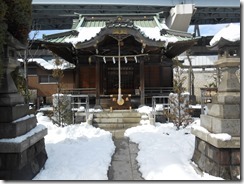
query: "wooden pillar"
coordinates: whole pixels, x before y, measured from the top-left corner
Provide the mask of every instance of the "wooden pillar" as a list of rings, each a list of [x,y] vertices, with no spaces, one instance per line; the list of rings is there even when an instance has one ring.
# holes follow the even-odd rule
[[[141,60],[140,63],[140,92],[141,96],[140,97],[140,101],[141,105],[144,105],[145,103],[145,83],[144,68],[144,60]]]
[[[73,87],[78,88],[80,87],[80,65],[77,61],[75,71],[75,77],[74,75],[75,81],[75,86]]]
[[[96,60],[96,102],[95,107],[96,109],[100,109],[101,108],[100,103],[100,64],[99,60]]]

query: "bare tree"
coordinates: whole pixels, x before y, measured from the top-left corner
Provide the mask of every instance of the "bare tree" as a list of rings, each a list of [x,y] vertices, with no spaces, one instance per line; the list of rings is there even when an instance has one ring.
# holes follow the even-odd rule
[[[24,68],[24,81],[25,85],[24,86],[24,91],[23,89],[22,93],[25,99],[25,103],[28,104],[30,99],[29,100],[30,96],[30,95],[28,87],[28,62],[32,57],[33,59],[33,56],[31,52],[30,52],[32,48],[33,44],[35,41],[35,39],[39,31],[37,30],[36,30],[33,35],[33,37],[28,39],[28,44],[26,45],[28,45],[24,51],[20,52],[18,52],[18,54],[19,58],[23,60]],[[35,54],[37,51],[36,49],[36,51]]]

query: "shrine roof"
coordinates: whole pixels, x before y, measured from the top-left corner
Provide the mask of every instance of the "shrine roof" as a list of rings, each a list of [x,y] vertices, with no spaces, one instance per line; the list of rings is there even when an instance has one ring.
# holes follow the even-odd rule
[[[51,43],[67,44],[71,44],[75,47],[88,47],[92,45],[96,42],[99,37],[102,37],[106,34],[112,34],[116,33],[116,28],[127,29],[126,34],[129,30],[129,34],[133,33],[137,37],[137,41],[142,40],[148,44],[148,45],[152,44],[154,46],[165,47],[169,44],[178,42],[192,40],[192,35],[188,33],[175,30],[170,30],[166,25],[163,20],[159,18],[155,15],[143,16],[128,16],[122,15],[124,16],[80,16],[79,19],[74,20],[72,28],[70,31],[49,35],[43,36],[43,41]]]

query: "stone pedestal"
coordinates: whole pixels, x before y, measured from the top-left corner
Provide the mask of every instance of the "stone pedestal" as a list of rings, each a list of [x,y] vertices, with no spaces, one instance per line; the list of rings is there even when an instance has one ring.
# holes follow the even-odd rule
[[[23,46],[10,35],[6,39],[6,44],[4,47],[3,70],[4,72],[0,87],[0,112],[1,116],[0,121],[0,180],[30,180],[39,172],[44,165],[47,158],[47,156],[45,148],[44,137],[47,133],[47,129],[42,125],[37,125],[37,118],[33,115],[28,115],[28,105],[24,103],[24,98],[19,94],[11,76],[11,72],[18,66],[16,55],[16,49],[23,49]]]
[[[221,177],[228,180],[236,180],[240,175],[240,128],[241,130],[240,121],[240,84],[236,74],[237,69],[240,64],[239,51],[239,46],[232,45],[222,45],[219,49],[220,55],[219,60],[215,63],[217,67],[221,68],[223,76],[219,86],[217,95],[212,98],[212,103],[208,105],[208,113],[205,115],[201,114],[201,124],[199,128],[193,127],[192,130],[192,134],[196,135],[195,150],[192,160],[196,163],[201,170],[214,176]]]

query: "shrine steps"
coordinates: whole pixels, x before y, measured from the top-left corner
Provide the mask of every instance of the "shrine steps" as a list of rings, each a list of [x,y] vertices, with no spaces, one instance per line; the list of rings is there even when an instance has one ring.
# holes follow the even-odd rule
[[[124,130],[133,127],[138,126],[141,119],[141,114],[136,111],[132,110],[114,110],[110,112],[109,110],[100,112],[94,112],[93,115],[93,119],[92,124],[94,127],[98,127],[108,131],[119,130]]]

